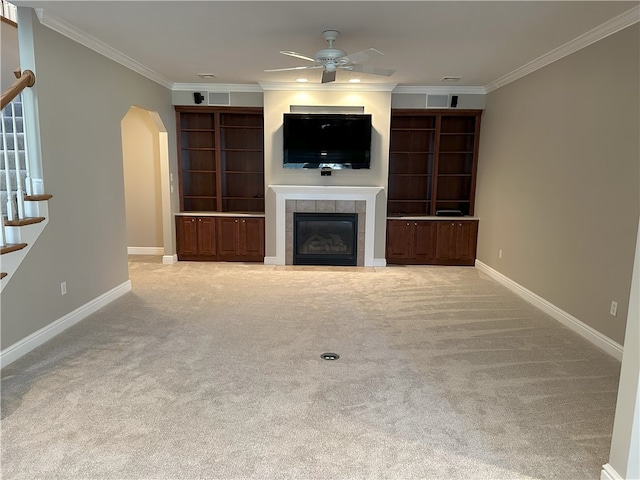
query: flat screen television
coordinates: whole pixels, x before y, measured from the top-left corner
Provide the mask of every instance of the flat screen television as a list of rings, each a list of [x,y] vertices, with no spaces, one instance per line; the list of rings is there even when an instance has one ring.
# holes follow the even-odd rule
[[[285,168],[322,168],[326,167],[334,169],[370,169],[370,157],[372,126],[370,114],[284,114],[283,131],[283,146],[284,158],[283,163]]]

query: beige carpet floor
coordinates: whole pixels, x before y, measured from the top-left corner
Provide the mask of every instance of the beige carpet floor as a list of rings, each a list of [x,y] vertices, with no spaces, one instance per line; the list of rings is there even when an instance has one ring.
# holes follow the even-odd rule
[[[444,267],[332,268],[298,268],[229,263],[180,263],[165,267],[158,257],[130,257],[132,291],[2,371],[2,479],[533,479],[598,480],[602,463],[607,463],[620,363],[473,268]],[[323,351],[340,354],[338,361],[321,360]]]

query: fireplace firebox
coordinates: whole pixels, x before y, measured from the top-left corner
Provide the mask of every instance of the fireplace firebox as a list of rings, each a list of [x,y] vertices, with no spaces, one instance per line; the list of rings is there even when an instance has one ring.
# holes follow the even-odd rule
[[[304,213],[294,212],[293,239],[294,243],[293,260],[293,265],[322,265],[357,266],[357,242],[358,220],[357,213]]]

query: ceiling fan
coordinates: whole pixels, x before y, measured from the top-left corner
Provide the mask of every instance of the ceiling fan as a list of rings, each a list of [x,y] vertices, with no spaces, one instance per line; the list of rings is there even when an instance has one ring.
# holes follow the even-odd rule
[[[313,57],[292,51],[279,51],[282,54],[309,61],[316,65],[303,66],[265,70],[265,72],[271,72],[316,69],[323,69],[321,84],[335,81],[337,69],[386,76],[390,76],[396,71],[370,66],[364,66],[359,64],[371,58],[382,56],[383,54],[377,50],[372,48],[349,54],[342,50],[334,48],[333,44],[340,32],[333,30],[326,30],[321,33],[323,37],[328,43],[328,48],[322,49],[316,52]]]

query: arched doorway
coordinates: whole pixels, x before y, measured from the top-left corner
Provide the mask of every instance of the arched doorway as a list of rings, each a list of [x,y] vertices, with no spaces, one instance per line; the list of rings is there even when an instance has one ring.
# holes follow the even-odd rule
[[[168,167],[168,140],[166,130],[157,112],[153,112],[133,105],[121,121],[127,238],[128,254],[163,255],[163,263],[173,263],[173,242],[171,231],[170,181]]]

